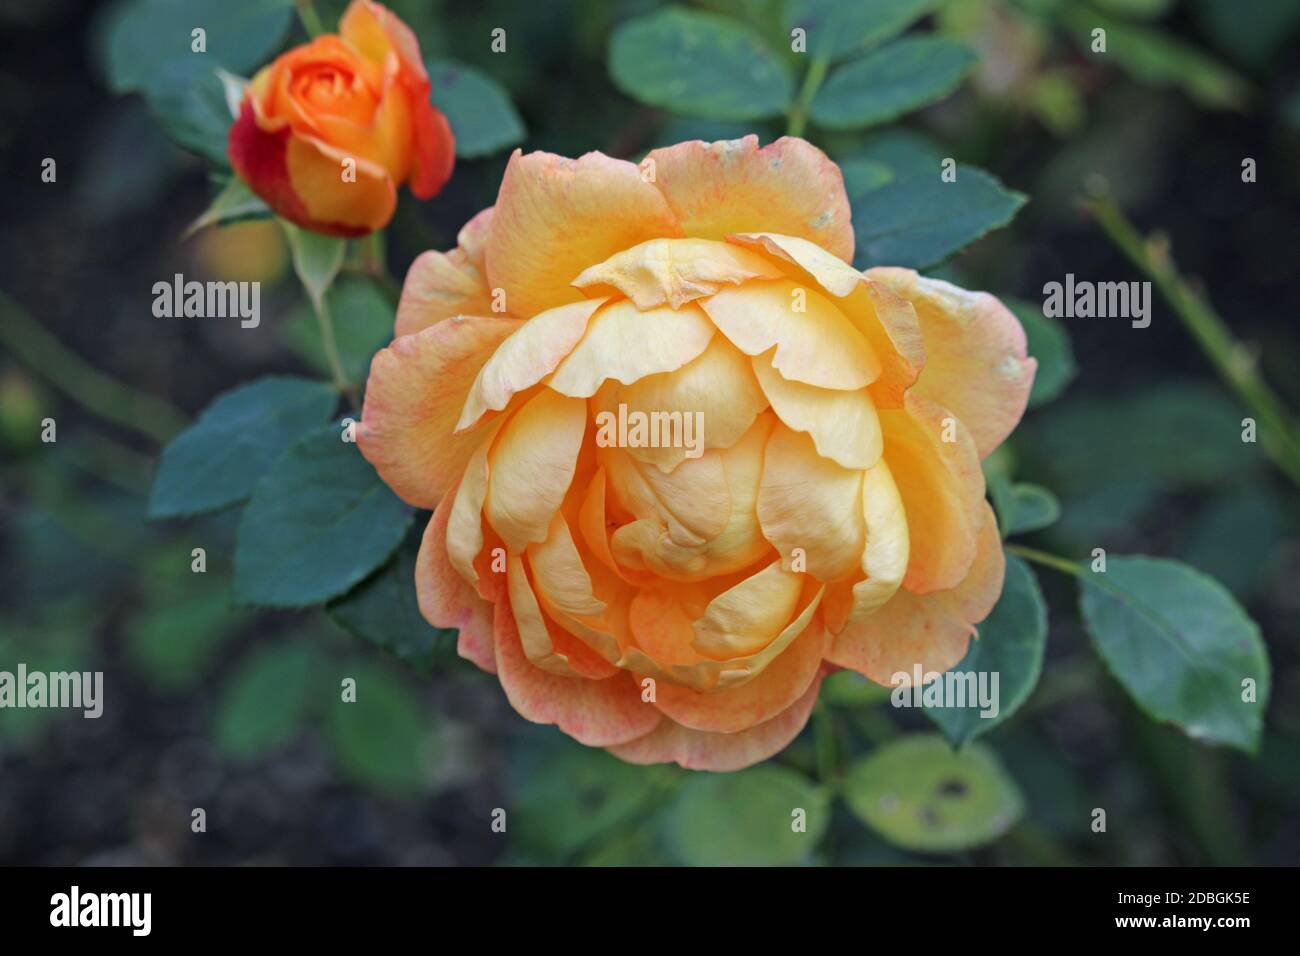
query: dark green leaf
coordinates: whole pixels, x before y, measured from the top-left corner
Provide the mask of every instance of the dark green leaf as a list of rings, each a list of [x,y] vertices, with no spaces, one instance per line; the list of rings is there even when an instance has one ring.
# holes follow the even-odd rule
[[[665,824],[668,847],[679,860],[690,865],[715,866],[793,865],[810,859],[829,823],[830,799],[827,791],[794,771],[774,765],[761,765],[730,774],[695,774],[685,783],[669,810]],[[798,832],[795,825],[802,816],[807,832]]]
[[[882,746],[855,764],[846,775],[844,794],[851,809],[860,819],[887,840],[906,849],[923,852],[944,853],[976,848],[1001,838],[1023,814],[1022,797],[993,752],[977,741],[955,753],[938,734],[910,734]]]
[[[453,131],[457,158],[469,159],[488,155],[517,144],[525,138],[526,130],[506,90],[489,75],[472,67],[450,60],[431,60],[426,63],[432,85],[431,100],[447,117]]]
[[[328,707],[328,730],[343,772],[367,786],[395,794],[409,794],[422,788],[428,778],[429,753],[426,747],[430,732],[420,702],[407,686],[381,668],[364,666],[342,676],[356,680],[356,701],[344,702],[340,689]]]
[[[306,643],[284,643],[257,651],[243,662],[231,682],[224,687],[218,705],[214,735],[216,745],[226,755],[243,760],[253,760],[281,747],[294,739],[303,728],[307,715],[320,701],[314,697],[323,689],[316,679],[320,662],[314,649]]]
[[[424,675],[432,671],[436,657],[455,657],[456,631],[435,628],[426,621],[419,609],[415,589],[415,563],[421,537],[411,534],[387,565],[345,596],[329,604],[329,614],[356,637],[382,648]]]
[[[1254,752],[1258,746],[1270,689],[1270,670],[1266,650],[1257,626],[1219,583],[1177,561],[1140,556],[1110,556],[1105,572],[1092,572],[1086,564],[1081,575],[1080,609],[1086,628],[1104,663],[1141,709],[1157,720],[1171,722],[1195,739]],[[1247,701],[1243,681],[1254,681],[1255,701]]]
[[[892,133],[879,136],[857,159],[880,163],[893,171],[892,181],[856,195],[850,193],[857,244],[854,266],[894,265],[922,269],[938,263],[991,230],[1008,223],[1027,199],[1021,194],[1004,188],[995,178],[976,168],[958,163],[955,182],[941,180],[942,155],[930,145],[909,134]]]
[[[269,377],[239,387],[218,397],[200,416],[197,422],[175,437],[164,450],[150,496],[148,513],[153,519],[196,514],[225,507],[248,498],[258,480],[287,449],[309,431],[328,419],[338,401],[337,393],[327,384],[303,378]]]
[[[1025,483],[990,483],[990,489],[999,517],[999,524],[1004,538],[1040,530],[1050,526],[1059,520],[1061,512],[1060,504],[1051,491],[1038,485]]]
[[[105,60],[110,86],[118,94],[135,90],[160,91],[176,79],[182,71],[209,72],[218,67],[236,74],[247,75],[270,60],[282,45],[293,17],[294,0],[129,0],[116,10],[107,24]],[[196,27],[206,30],[206,52],[193,52],[192,32]]]
[[[812,102],[810,114],[814,122],[828,129],[854,129],[886,122],[947,96],[956,89],[977,60],[976,54],[963,45],[941,37],[918,36],[901,39],[839,68],[831,74]]]
[[[258,485],[241,519],[234,561],[234,595],[240,603],[278,607],[300,607],[326,601],[347,591],[386,561],[401,541],[412,519],[412,510],[390,491],[353,443],[342,440],[340,427],[328,426],[308,435],[281,457]]]
[[[373,354],[391,340],[394,326],[394,309],[373,282],[357,277],[338,282],[325,297],[332,318],[338,352],[345,375],[352,381],[365,381]],[[314,369],[325,375],[330,372],[321,337],[320,325],[311,306],[304,303],[281,327],[280,338]]]
[[[248,219],[269,217],[271,211],[264,201],[253,193],[244,182],[237,177],[233,177],[228,181],[209,206],[187,229],[185,233],[186,237],[210,225],[217,224],[227,224]]]
[[[609,67],[614,82],[625,94],[643,102],[682,114],[722,120],[758,120],[781,113],[790,106],[795,84],[788,68],[751,29],[726,17],[672,7],[621,24],[610,37]]]
[[[804,28],[807,33],[807,52],[812,55],[824,55],[836,60],[889,39],[906,29],[910,24],[940,5],[939,0],[793,0],[786,9],[787,35],[793,28]]]
[[[846,190],[851,197],[885,186],[895,178],[893,170],[882,163],[864,159],[850,159],[840,164],[845,183]]]
[[[1040,674],[1047,636],[1047,611],[1038,583],[1031,569],[1019,558],[1007,554],[1006,575],[1002,593],[992,612],[978,627],[979,638],[971,642],[968,654],[951,669],[958,674],[997,675],[996,712],[984,717],[978,702],[970,701],[967,706],[925,707],[926,714],[954,745],[965,744],[1007,720],[1027,699],[1036,685]]]
[[[512,752],[510,771],[514,801],[508,828],[533,852],[541,855],[549,862],[561,862],[659,805],[679,775],[664,768],[643,767],[625,763],[600,750],[578,746],[569,741],[540,741],[529,735]]]
[[[1029,408],[1037,407],[1057,397],[1078,373],[1069,336],[1063,324],[1058,320],[1044,315],[1041,307],[1019,299],[1004,299],[1005,303],[1021,321],[1028,343],[1028,354],[1039,361],[1029,399]]]

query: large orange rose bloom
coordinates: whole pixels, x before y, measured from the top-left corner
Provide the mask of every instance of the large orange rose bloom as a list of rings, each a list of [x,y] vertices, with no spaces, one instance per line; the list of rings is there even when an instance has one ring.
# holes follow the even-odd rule
[[[593,152],[575,161],[543,153],[512,156],[496,203],[463,228],[456,251],[424,253],[411,267],[398,311],[395,342],[373,360],[359,435],[361,450],[400,497],[434,512],[424,536],[415,581],[423,614],[435,625],[459,628],[460,654],[496,675],[517,711],[630,761],[729,771],[768,758],[800,733],[827,669],[838,664],[886,685],[897,671],[944,671],[959,661],[1001,590],[1005,562],[979,465],[1023,414],[1035,367],[1017,319],[994,298],[896,268],[855,271],[849,205],[839,169],[810,143],[788,137],[762,149],[754,136],[726,143],[689,142],[651,152],[641,167]],[[704,440],[698,448],[654,447],[601,430],[621,405],[625,413],[700,413]]]
[[[353,0],[342,18],[339,35],[324,35],[288,52],[257,73],[248,86],[239,116],[229,132],[228,154],[236,174],[279,215],[304,228],[331,235],[360,236],[386,226],[395,210],[397,187],[408,180],[412,193],[425,200],[436,194],[450,177],[454,161],[454,140],[446,119],[429,101],[431,87],[414,33],[386,8],[369,0]]]

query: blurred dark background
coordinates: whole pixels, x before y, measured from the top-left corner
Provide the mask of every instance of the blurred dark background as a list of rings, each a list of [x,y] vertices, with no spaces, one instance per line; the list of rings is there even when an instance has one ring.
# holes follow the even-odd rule
[[[0,352],[0,664],[104,670],[108,705],[99,721],[53,711],[0,712],[0,862],[12,864],[135,863],[453,864],[674,862],[659,837],[663,807],[685,773],[633,770],[516,717],[493,680],[446,653],[425,677],[351,638],[324,614],[254,614],[229,608],[229,519],[148,524],[143,506],[167,421],[190,419],[220,391],[265,373],[312,373],[312,355],[297,334],[304,312],[278,228],[262,220],[180,237],[213,195],[206,164],[167,141],[142,100],[108,93],[96,58],[105,3],[0,0],[1,304],[5,329],[33,347]],[[1091,656],[1066,583],[1042,576],[1053,614],[1043,681],[1023,711],[989,737],[1026,795],[1026,821],[993,846],[954,858],[960,863],[1293,864],[1300,862],[1300,541],[1296,490],[1249,444],[1226,455],[1203,441],[1213,422],[1232,427],[1245,415],[1166,305],[1156,299],[1149,329],[1112,319],[1063,319],[1077,373],[1056,400],[1032,410],[1011,445],[1019,476],[1057,491],[1064,517],[1032,542],[1071,555],[1098,548],[1178,557],[1222,579],[1262,626],[1275,684],[1259,757],[1198,746],[1140,716]],[[1060,3],[957,0],[932,19],[983,52],[978,72],[956,95],[907,122],[1032,199],[1016,220],[934,272],[1002,296],[1037,304],[1048,280],[1140,278],[1077,206],[1086,184],[1102,183],[1143,230],[1165,233],[1180,270],[1196,279],[1292,409],[1300,406],[1296,303],[1300,301],[1300,3],[1126,0],[1096,4],[1214,60],[1132,65],[1087,55]],[[506,85],[529,131],[523,148],[635,156],[665,141],[738,135],[736,127],[675,120],[621,96],[605,72],[608,31],[653,2],[392,3],[417,30],[426,53],[456,56]],[[429,203],[404,195],[388,238],[388,265],[398,279],[420,250],[451,247],[458,227],[494,199],[505,153],[460,163],[449,189]],[[151,286],[175,274],[263,281],[261,327],[153,318]],[[284,685],[337,687],[338,675],[366,672],[385,690],[352,724],[332,721]],[[838,812],[821,863],[916,862]],[[117,423],[97,414],[87,366],[160,403]],[[826,138],[812,137],[838,158],[850,157],[872,134]],[[912,721],[888,710],[844,716],[847,728]],[[772,3],[711,4],[768,24]],[[1112,840],[1088,832],[1088,808],[1108,807]],[[808,766],[807,733],[776,761]],[[492,808],[515,812],[508,836],[489,831]],[[509,54],[489,53],[489,30],[508,29]],[[208,573],[189,574],[190,548],[207,548]],[[57,420],[58,443],[39,442],[43,418]],[[194,807],[206,808],[208,833],[190,832]],[[57,182],[40,181],[43,158],[57,159]],[[1241,182],[1244,157],[1258,161],[1257,182]],[[341,5],[321,5],[328,24]]]

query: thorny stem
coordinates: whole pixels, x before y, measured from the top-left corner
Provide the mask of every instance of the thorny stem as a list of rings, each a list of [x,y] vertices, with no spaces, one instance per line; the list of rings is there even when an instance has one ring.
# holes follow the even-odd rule
[[[1273,463],[1300,487],[1300,434],[1281,401],[1260,376],[1255,358],[1245,344],[1234,337],[1225,322],[1179,273],[1167,250],[1151,241],[1145,239],[1109,198],[1085,200],[1085,205],[1109,239],[1156,287],[1226,384],[1257,419],[1262,447]]]
[[[184,428],[188,423],[185,414],[166,401],[138,391],[96,369],[61,342],[59,338],[29,316],[22,307],[5,293],[0,292],[0,342],[22,361],[82,407],[99,418],[162,443]]]
[[[789,114],[787,135],[797,137],[803,135],[806,126],[808,111],[812,101],[825,78],[829,65],[829,56],[823,53],[815,54],[805,77],[796,101]]]

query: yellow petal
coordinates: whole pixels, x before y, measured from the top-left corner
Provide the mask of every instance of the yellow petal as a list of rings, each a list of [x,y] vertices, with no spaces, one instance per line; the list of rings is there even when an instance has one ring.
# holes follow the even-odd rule
[[[822,581],[834,581],[856,574],[866,541],[862,512],[862,471],[845,468],[818,455],[809,437],[777,425],[768,441],[756,511],[765,537],[777,548],[782,569],[799,573],[804,571]]]
[[[553,520],[548,537],[544,542],[528,545],[527,554],[537,591],[541,599],[564,614],[582,617],[600,616],[606,609],[606,604],[596,598],[591,577],[583,562],[563,514],[557,514]]]
[[[810,240],[847,262],[853,259],[854,238],[849,203],[839,168],[820,150],[803,139],[784,137],[760,149],[756,135],[736,140],[707,143],[693,141],[651,151],[642,165],[654,169],[655,183],[664,195],[688,236],[720,240],[732,233],[770,230]]]
[[[780,560],[775,562],[714,598],[693,626],[696,636],[693,646],[703,655],[716,659],[724,659],[754,653],[772,642],[790,622],[795,615],[803,588],[804,576],[782,569]]]
[[[767,403],[747,360],[721,336],[715,336],[702,354],[678,370],[646,376],[628,386],[607,381],[592,401],[599,441],[619,438],[622,431],[630,443],[622,445],[629,455],[668,473],[687,457],[698,457],[709,449],[730,448],[746,433]],[[640,437],[632,428],[638,420],[648,426]],[[643,445],[636,442],[658,442]]]
[[[634,741],[653,731],[663,718],[657,709],[641,700],[640,688],[623,672],[602,680],[558,675],[545,671],[531,663],[524,653],[518,628],[508,605],[499,604],[495,617],[495,650],[499,678],[510,704],[525,718],[536,723],[554,724],[580,742],[590,746],[609,746]]]
[[[729,508],[725,525],[715,534],[697,545],[674,540],[664,522],[649,517],[618,527],[609,542],[621,568],[646,569],[662,577],[677,581],[695,581],[733,573],[749,567],[770,551],[770,545],[763,535],[757,519],[756,504],[763,464],[764,450],[773,422],[772,416],[760,416],[741,440],[727,449],[711,451],[706,455],[718,457],[729,493]]]
[[[576,161],[540,151],[524,155],[517,150],[509,161],[499,193],[486,258],[489,287],[505,289],[509,311],[526,317],[583,297],[571,282],[588,267],[649,239],[684,235],[662,195],[632,163],[591,152]]]
[[[843,582],[829,589],[825,602],[827,626],[833,634],[873,612],[891,598],[901,585],[909,564],[910,542],[905,508],[887,463],[882,460],[863,475],[862,494],[862,509],[866,538],[861,564],[862,578],[851,583]]]
[[[455,489],[448,491],[432,515],[422,538],[415,569],[416,596],[421,613],[434,627],[457,628],[457,654],[489,672],[496,673],[493,627],[494,606],[480,597],[451,565],[446,546],[448,520]]]
[[[584,337],[561,363],[547,384],[564,395],[586,398],[595,394],[604,380],[611,379],[628,384],[646,376],[678,369],[703,353],[714,334],[714,327],[695,304],[676,310],[663,307],[642,311],[629,301],[619,299],[600,308],[590,320]]]
[[[586,425],[586,403],[543,389],[519,409],[503,428],[489,455],[489,482],[485,511],[490,525],[501,537],[510,552],[520,552],[528,543],[544,541],[572,480]]]
[[[285,165],[293,190],[315,223],[352,230],[370,231],[383,228],[392,217],[396,204],[396,185],[388,171],[378,163],[358,156],[352,156],[314,137],[290,136],[285,147]],[[343,183],[339,172],[345,159],[355,161],[356,181]]]
[[[769,252],[795,282],[815,285],[830,294],[839,308],[869,344],[881,363],[881,373],[869,388],[877,408],[901,408],[903,394],[916,380],[926,360],[926,346],[918,319],[911,304],[893,292],[883,283],[872,280],[812,243],[798,237],[769,233],[750,233],[730,236],[728,241]]]
[[[1027,357],[1025,332],[1016,316],[994,297],[983,292],[969,292],[941,280],[924,278],[908,268],[875,268],[866,274],[913,304],[926,342],[927,361],[913,393],[950,409],[969,430],[983,459],[1011,433],[1025,411],[1037,364],[1035,359]]]
[[[474,377],[498,345],[519,326],[518,320],[499,317],[467,317],[447,319],[417,333],[403,336],[375,355],[367,385],[363,415],[357,433],[359,447],[387,484],[402,498],[415,506],[433,509],[449,486],[458,478],[483,435],[478,428],[453,437],[453,429]]]
[[[953,588],[920,595],[902,588],[876,612],[862,617],[835,637],[828,658],[834,663],[859,672],[878,683],[890,686],[896,674],[906,674],[910,683],[914,667],[919,666],[923,672],[945,672],[961,661],[967,652],[970,637],[976,633],[975,625],[989,614],[1001,593],[1006,562],[993,515],[986,502],[982,504],[982,524],[977,541],[977,556],[968,574]]]
[[[976,552],[976,535],[980,527],[985,485],[974,443],[964,426],[947,409],[908,393],[903,409],[880,412],[885,442],[885,455],[901,495],[908,521],[910,545],[910,564],[902,586],[917,593],[954,588],[968,572]]]
[[[860,389],[877,379],[882,368],[872,348],[834,304],[814,286],[803,286],[787,280],[752,281],[739,288],[726,288],[700,303],[710,318],[736,347],[751,357],[776,348],[771,364],[786,378],[831,389]]]
[[[675,309],[692,300],[715,293],[726,285],[737,285],[754,278],[782,278],[782,272],[763,256],[727,243],[700,239],[654,239],[618,253],[603,262],[587,269],[571,283],[591,295],[609,295],[620,292],[642,310],[664,305]]]
[[[591,299],[550,309],[526,321],[501,344],[480,370],[472,385],[456,428],[458,432],[473,427],[487,412],[505,409],[513,396],[535,385],[552,372],[582,338],[591,316],[605,300]]]
[[[686,769],[717,772],[727,772],[745,768],[773,756],[789,744],[805,726],[819,693],[822,677],[820,672],[797,701],[773,718],[746,730],[731,734],[703,732],[689,729],[666,718],[652,731],[631,741],[608,747],[610,752],[628,762],[636,764],[676,763]]]
[[[470,459],[457,489],[447,521],[446,548],[451,563],[468,583],[477,583],[478,577],[475,561],[484,547],[482,512],[489,484],[489,454],[502,423],[498,422],[481,440]]]
[[[763,392],[776,414],[789,429],[810,434],[818,454],[850,469],[869,469],[879,460],[883,449],[883,441],[878,415],[868,392],[864,389],[852,390],[825,389],[786,379],[772,367],[767,355],[752,358],[752,366]]]
[[[650,518],[667,527],[674,541],[686,546],[698,546],[721,533],[726,526],[731,512],[730,491],[721,457],[713,452],[696,459],[686,459],[672,472],[664,473],[652,465],[644,464],[618,448],[599,448],[599,460],[605,470],[609,489],[617,503],[635,518]]]

